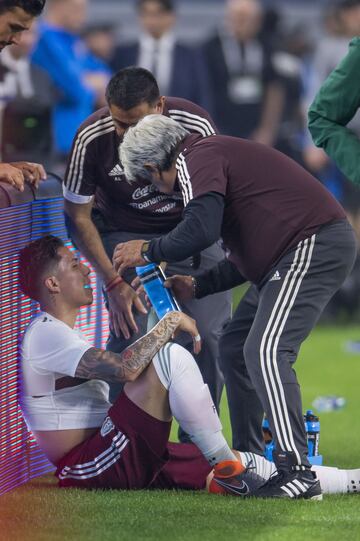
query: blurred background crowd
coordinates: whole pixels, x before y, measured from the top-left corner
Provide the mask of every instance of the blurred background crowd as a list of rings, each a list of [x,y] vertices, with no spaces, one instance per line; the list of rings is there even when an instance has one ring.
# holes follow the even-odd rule
[[[28,160],[44,163],[47,169],[62,175],[75,133],[81,122],[94,111],[105,104],[105,87],[112,73],[126,66],[138,65],[151,70],[159,82],[161,94],[186,98],[199,104],[209,111],[223,134],[249,138],[277,148],[305,166],[337,197],[346,209],[360,240],[360,189],[349,182],[323,152],[313,145],[306,126],[308,108],[323,81],[345,55],[351,38],[360,35],[360,0],[121,0],[48,0],[44,16],[23,38],[20,45],[12,45],[0,55],[0,148],[2,161]],[[330,320],[336,318],[353,319],[359,316],[360,282],[360,258],[351,276],[329,306],[325,316]],[[352,121],[354,130],[360,135],[360,115]]]

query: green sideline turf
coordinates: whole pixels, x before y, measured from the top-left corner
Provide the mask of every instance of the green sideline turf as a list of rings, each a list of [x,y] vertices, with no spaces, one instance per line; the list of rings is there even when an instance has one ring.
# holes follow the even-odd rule
[[[105,541],[109,540],[186,541],[253,541],[302,541],[308,539],[315,541],[360,540],[360,495],[324,497],[323,502],[244,501],[238,498],[209,496],[205,493],[155,492],[88,492],[76,490],[61,491],[56,488],[52,479],[48,475],[0,497],[0,541]],[[360,433],[359,426],[360,398],[360,356],[343,353],[343,345],[346,340],[360,337],[360,328],[317,328],[303,346],[297,364],[297,371],[302,387],[305,410],[317,395],[332,394],[342,395],[348,400],[344,410],[321,414],[320,450],[325,457],[325,464],[343,467],[360,467]],[[230,434],[225,398],[222,409],[222,421],[228,439]]]

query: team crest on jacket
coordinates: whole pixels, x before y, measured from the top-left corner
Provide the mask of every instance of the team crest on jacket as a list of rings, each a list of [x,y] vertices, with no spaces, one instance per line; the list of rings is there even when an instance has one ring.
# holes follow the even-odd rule
[[[110,418],[111,417],[106,417],[101,428],[101,430],[100,432],[102,437],[104,437],[112,431],[115,427],[115,426]]]

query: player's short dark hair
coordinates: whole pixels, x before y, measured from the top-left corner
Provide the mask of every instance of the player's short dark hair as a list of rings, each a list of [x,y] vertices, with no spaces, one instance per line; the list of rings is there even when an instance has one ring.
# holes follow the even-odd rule
[[[173,0],[137,0],[137,11],[141,11],[144,5],[150,2],[156,2],[160,7],[162,11],[169,12],[174,12],[175,8]]]
[[[0,0],[0,15],[8,11],[15,10],[13,9],[19,8],[23,9],[27,13],[35,17],[39,16],[42,12],[45,6],[46,0]]]
[[[52,270],[59,262],[61,258],[58,253],[59,248],[64,246],[63,241],[59,238],[52,235],[46,235],[32,242],[26,246],[20,251],[19,260],[19,282],[21,291],[27,296],[37,301],[40,301],[41,283],[45,273]]]
[[[160,91],[156,80],[150,71],[139,67],[132,66],[122,69],[113,76],[108,84],[106,91],[106,98],[109,105],[114,105],[126,111],[127,111],[145,102],[151,105],[155,104],[160,99]]]

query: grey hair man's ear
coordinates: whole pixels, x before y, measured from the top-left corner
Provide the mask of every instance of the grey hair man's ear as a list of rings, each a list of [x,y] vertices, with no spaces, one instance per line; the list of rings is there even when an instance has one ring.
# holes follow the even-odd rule
[[[152,175],[152,174],[156,174],[160,172],[159,171],[158,167],[152,164],[146,163],[148,164],[144,164],[144,168]]]

